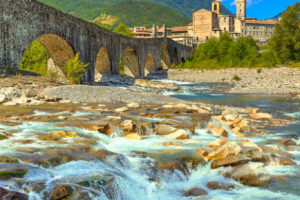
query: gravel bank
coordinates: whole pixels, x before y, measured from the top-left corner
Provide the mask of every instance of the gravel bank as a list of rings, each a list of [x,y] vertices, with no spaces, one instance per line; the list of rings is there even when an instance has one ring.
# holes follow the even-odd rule
[[[183,81],[196,82],[223,82],[230,83],[235,86],[227,92],[232,93],[256,93],[281,94],[296,93],[300,93],[300,69],[294,69],[283,67],[280,68],[264,69],[260,70],[256,69],[239,68],[235,69],[208,70],[188,70],[190,69],[178,70],[170,69],[168,72],[168,79],[171,80]],[[239,81],[234,81],[233,78],[236,74],[238,76],[242,79]]]
[[[97,102],[106,103],[128,103],[132,102],[141,103],[147,103],[158,104],[184,102],[177,99],[161,95],[156,94],[152,92],[148,92],[139,90],[135,90],[128,88],[117,87],[101,86],[95,86],[77,85],[75,86],[62,86],[50,88],[46,88],[44,91],[45,94],[57,98],[61,98],[70,100],[72,102],[76,102],[81,103],[79,102],[93,103]]]

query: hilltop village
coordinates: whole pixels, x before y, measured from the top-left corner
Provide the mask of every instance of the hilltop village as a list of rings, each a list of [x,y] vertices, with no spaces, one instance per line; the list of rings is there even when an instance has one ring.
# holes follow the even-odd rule
[[[147,29],[146,27],[134,27],[132,30],[135,38],[153,38],[168,37],[179,43],[190,46],[196,45],[205,41],[212,37],[220,37],[222,33],[227,32],[234,38],[251,36],[260,43],[265,44],[270,39],[274,32],[275,25],[277,21],[273,19],[262,20],[258,20],[255,18],[247,18],[247,10],[246,8],[247,0],[237,0],[236,5],[236,17],[229,15],[223,15],[221,7],[222,3],[218,0],[212,2],[212,10],[201,9],[193,13],[193,21],[186,26],[169,28],[165,26],[159,27],[153,25],[151,29]]]

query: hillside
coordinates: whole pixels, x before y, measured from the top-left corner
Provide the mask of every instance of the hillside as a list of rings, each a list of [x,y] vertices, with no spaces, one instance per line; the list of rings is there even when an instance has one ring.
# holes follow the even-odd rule
[[[123,23],[128,26],[133,27],[134,25],[139,26],[145,26],[149,27],[154,24],[158,25],[167,24],[168,27],[187,25],[192,20],[187,17],[180,14],[172,8],[154,3],[146,2],[139,2],[131,0],[126,0],[108,7],[107,11],[110,15],[114,16],[118,19],[118,23]]]
[[[192,18],[192,13],[202,8],[206,9],[211,10],[211,4],[213,0],[151,0],[151,1],[171,7],[180,13],[188,17]],[[223,4],[222,6],[222,13],[225,14],[229,15],[233,15]]]
[[[63,0],[40,0],[40,1],[80,18],[91,21],[95,21],[115,26],[119,23],[123,23],[128,26],[139,25],[143,25],[150,26],[154,24],[160,25],[165,23],[168,27],[185,25],[191,21],[192,13],[202,8],[211,10],[211,2],[214,0],[133,0]],[[232,14],[224,5],[222,9],[224,14]]]

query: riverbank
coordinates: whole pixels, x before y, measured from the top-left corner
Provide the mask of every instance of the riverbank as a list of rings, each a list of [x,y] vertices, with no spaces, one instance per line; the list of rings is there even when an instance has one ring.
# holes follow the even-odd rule
[[[257,69],[241,68],[231,69],[209,70],[197,70],[181,69],[183,70],[172,69],[168,70],[168,79],[173,80],[191,82],[217,82],[228,83],[232,84],[232,88],[223,92],[230,93],[250,93],[273,94],[300,94],[300,68],[290,68],[282,67],[280,68],[270,68]]]

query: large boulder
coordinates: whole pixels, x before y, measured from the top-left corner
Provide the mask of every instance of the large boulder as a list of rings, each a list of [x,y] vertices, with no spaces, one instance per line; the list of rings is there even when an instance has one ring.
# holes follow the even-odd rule
[[[0,187],[0,199],[3,200],[28,200],[28,196],[25,194],[13,191],[8,190]]]
[[[62,200],[67,198],[71,196],[74,191],[72,187],[67,185],[61,185],[59,186],[58,186],[52,191],[51,196],[51,200]]]
[[[211,190],[226,190],[226,191],[234,189],[236,186],[232,184],[223,182],[210,181],[206,184],[207,188],[209,188]]]
[[[273,117],[271,117],[273,116],[267,113],[252,113],[248,115],[253,119],[264,120],[270,120],[268,121],[272,120]]]
[[[231,143],[227,143],[222,146],[214,151],[210,153],[206,156],[207,160],[216,159],[221,159],[225,158],[229,156],[237,155],[241,152],[241,148],[238,144],[230,142]]]
[[[251,158],[252,161],[261,161],[263,157],[263,152],[261,148],[256,144],[250,141],[244,141],[246,142],[239,143],[239,145],[241,148],[241,153],[246,156],[250,158]]]
[[[165,136],[163,137],[170,139],[187,139],[189,138],[189,134],[186,130],[182,129],[180,129],[176,130],[176,131]]]
[[[211,164],[211,168],[213,169],[221,167],[234,166],[248,163],[250,160],[249,158],[243,155],[234,155],[221,159],[213,160],[213,162]]]
[[[186,190],[183,191],[184,195],[184,196],[189,197],[201,196],[209,194],[205,191],[205,190],[199,187],[193,187],[193,188]]]
[[[214,141],[209,144],[209,147],[215,150],[227,143],[228,143],[230,142],[226,139],[228,138],[222,137]]]
[[[223,137],[227,137],[228,136],[228,132],[223,128],[213,125],[215,124],[210,124],[209,123],[208,128],[213,134],[218,135]]]
[[[167,135],[176,131],[178,129],[174,127],[169,125],[163,124],[159,124],[157,125],[155,130],[157,135]]]
[[[271,183],[271,177],[268,172],[264,167],[264,163],[255,163],[251,162],[246,164],[236,166],[231,168],[227,168],[222,174],[226,177],[231,178],[245,185],[254,186],[263,186]]]

